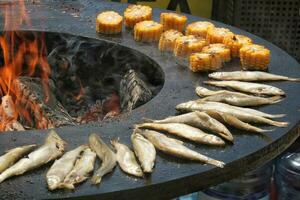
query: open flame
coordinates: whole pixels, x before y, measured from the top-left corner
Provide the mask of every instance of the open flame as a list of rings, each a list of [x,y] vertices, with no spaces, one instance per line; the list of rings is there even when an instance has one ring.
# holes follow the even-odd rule
[[[46,49],[44,36],[33,33],[33,37],[28,37],[26,33],[16,31],[22,26],[29,26],[31,25],[29,17],[26,11],[24,0],[19,0],[9,4],[2,5],[1,9],[4,16],[4,30],[0,37],[0,54],[3,58],[3,64],[0,62],[0,95],[2,99],[0,111],[0,131],[9,129],[13,126],[19,126],[18,120],[21,115],[29,125],[33,123],[28,110],[34,111],[38,110],[38,106],[31,103],[26,104],[27,108],[20,106],[20,102],[23,101],[21,91],[18,84],[18,78],[21,76],[33,76],[41,78],[44,90],[45,102],[48,102],[48,84],[50,72],[50,67],[47,61],[46,54]]]

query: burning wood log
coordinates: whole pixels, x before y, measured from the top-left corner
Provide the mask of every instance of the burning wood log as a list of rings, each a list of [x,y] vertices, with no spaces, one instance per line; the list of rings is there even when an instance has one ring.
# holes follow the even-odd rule
[[[122,110],[129,111],[130,111],[140,105],[148,101],[152,98],[152,93],[151,91],[144,81],[138,77],[137,73],[133,70],[131,69],[125,74],[120,83],[120,98],[121,106]]]
[[[71,117],[63,106],[56,98],[52,92],[54,86],[51,88],[49,88],[48,96],[48,100],[49,101],[45,102],[46,97],[45,96],[45,91],[43,91],[42,82],[40,78],[21,77],[15,82],[18,90],[22,97],[21,102],[22,106],[29,107],[29,108],[33,115],[35,124],[35,128],[50,128],[63,126],[68,125],[75,125],[73,118]]]

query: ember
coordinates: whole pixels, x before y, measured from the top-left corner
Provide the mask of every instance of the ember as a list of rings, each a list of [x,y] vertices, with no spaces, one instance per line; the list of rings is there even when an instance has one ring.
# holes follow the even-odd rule
[[[139,53],[116,44],[98,40],[56,33],[19,31],[13,31],[24,25],[30,26],[30,21],[26,13],[24,1],[17,1],[18,7],[18,13],[10,4],[4,5],[5,23],[4,31],[0,37],[0,95],[1,99],[0,114],[0,131],[7,131],[31,129],[44,129],[102,121],[119,115],[122,111],[127,112],[147,102],[160,91],[163,83],[163,77],[161,69],[153,61]]]

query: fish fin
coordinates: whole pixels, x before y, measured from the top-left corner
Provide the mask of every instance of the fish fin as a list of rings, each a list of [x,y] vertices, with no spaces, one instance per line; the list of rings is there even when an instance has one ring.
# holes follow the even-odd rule
[[[275,130],[275,128],[271,129],[260,129],[261,134],[262,133],[271,132]]]
[[[72,183],[60,183],[58,187],[58,188],[65,189],[74,190],[75,188],[74,184]]]
[[[98,176],[96,176],[96,175],[92,177],[91,180],[91,181],[93,185],[100,184],[100,183],[102,179],[102,177]]]
[[[155,120],[147,118],[142,118],[143,122],[149,123],[153,123]]]
[[[114,148],[115,146],[119,141],[121,139],[118,137],[119,138],[110,140],[110,142]]]

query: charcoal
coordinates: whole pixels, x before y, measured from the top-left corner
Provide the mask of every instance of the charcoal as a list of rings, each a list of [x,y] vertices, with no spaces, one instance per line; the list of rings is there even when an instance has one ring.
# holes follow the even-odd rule
[[[32,115],[34,116],[35,128],[50,128],[63,126],[68,125],[75,125],[74,121],[60,102],[56,98],[53,93],[54,88],[53,83],[49,82],[50,87],[48,91],[48,101],[46,102],[45,94],[41,79],[37,78],[25,77],[21,77],[16,81],[17,87],[21,93],[22,98],[21,103],[22,105],[31,109]]]
[[[121,109],[124,111],[130,111],[142,104],[146,103],[148,101],[152,98],[152,93],[148,86],[146,84],[138,75],[135,71],[131,69],[125,74],[120,83],[120,93],[119,91],[121,105]]]

